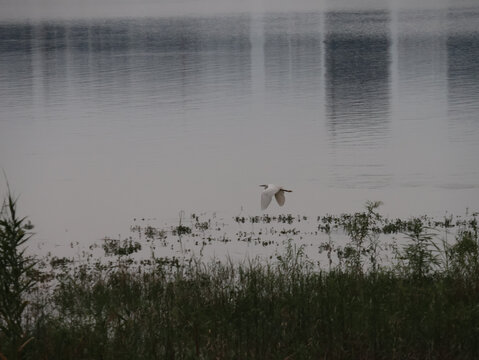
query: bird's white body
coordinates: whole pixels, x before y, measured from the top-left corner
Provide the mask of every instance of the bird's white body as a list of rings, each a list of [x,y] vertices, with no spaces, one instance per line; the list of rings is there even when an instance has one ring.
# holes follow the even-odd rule
[[[292,192],[291,190],[287,190],[280,186],[272,184],[267,184],[269,185],[260,185],[260,186],[265,188],[261,195],[261,209],[264,210],[268,207],[272,200],[272,199],[274,195],[277,201],[280,206],[284,206],[285,200],[284,192]]]

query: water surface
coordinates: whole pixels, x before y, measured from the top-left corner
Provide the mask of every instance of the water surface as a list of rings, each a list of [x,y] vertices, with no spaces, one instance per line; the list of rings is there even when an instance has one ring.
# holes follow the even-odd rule
[[[53,244],[89,241],[127,231],[134,218],[149,218],[155,224],[177,221],[179,211],[215,214],[228,220],[235,214],[259,214],[259,184],[275,182],[293,189],[282,209],[273,204],[269,212],[313,215],[357,211],[369,200],[383,200],[383,212],[392,216],[456,213],[477,209],[479,202],[479,33],[479,7],[444,7],[438,8],[322,9],[315,11],[262,11],[207,15],[99,18],[9,19],[0,23],[0,167],[5,171],[15,193],[20,194],[19,209],[35,223],[38,241]]]

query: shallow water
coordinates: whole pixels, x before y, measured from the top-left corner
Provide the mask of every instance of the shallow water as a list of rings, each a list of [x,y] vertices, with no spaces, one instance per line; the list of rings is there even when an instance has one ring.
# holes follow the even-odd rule
[[[0,164],[16,194],[20,194],[19,209],[36,224],[36,241],[52,246],[93,241],[106,235],[127,234],[134,218],[147,218],[156,225],[177,222],[179,211],[213,214],[228,221],[237,214],[259,215],[260,184],[275,182],[293,189],[283,209],[272,203],[269,212],[313,215],[358,211],[367,200],[383,200],[383,213],[394,217],[428,213],[433,216],[477,210],[479,198],[479,7],[446,7],[409,10],[392,6],[386,9],[320,10],[307,12],[242,12],[178,16],[87,18],[10,18],[0,23]]]

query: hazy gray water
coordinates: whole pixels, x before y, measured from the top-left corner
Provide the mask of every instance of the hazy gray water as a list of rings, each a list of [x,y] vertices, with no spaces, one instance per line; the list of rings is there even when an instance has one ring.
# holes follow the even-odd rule
[[[456,213],[479,209],[479,7],[439,9],[240,13],[228,15],[115,19],[3,21],[0,25],[0,163],[16,194],[20,194],[19,210],[36,224],[37,238],[48,243],[88,242],[106,235],[125,234],[133,218],[149,218],[158,224],[176,220],[178,212],[213,212],[226,219],[237,214],[253,215],[259,213],[260,184],[274,182],[293,189],[281,211],[274,203],[269,212],[317,215],[361,210],[366,200],[383,200],[383,211],[392,216]]]

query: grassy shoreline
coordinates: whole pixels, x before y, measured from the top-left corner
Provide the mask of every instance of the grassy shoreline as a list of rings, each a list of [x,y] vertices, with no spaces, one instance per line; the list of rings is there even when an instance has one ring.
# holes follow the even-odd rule
[[[360,275],[347,272],[307,272],[300,263],[296,269],[261,265],[233,268],[220,264],[188,267],[172,275],[165,268],[143,273],[132,273],[123,268],[103,275],[81,270],[64,280],[54,292],[51,313],[37,314],[32,334],[35,340],[27,351],[49,358],[142,358],[146,359],[201,358],[259,358],[263,359],[290,358],[306,359],[329,358],[427,359],[476,358],[479,350],[477,343],[479,316],[478,305],[479,291],[477,280],[443,274],[414,279],[387,272]]]
[[[0,227],[1,261],[5,268],[0,274],[2,305],[14,307],[15,301],[23,304],[12,323],[3,311],[0,316],[0,358],[15,359],[331,359],[475,359],[479,357],[479,252],[476,213],[454,225],[447,219],[438,224],[423,218],[385,220],[378,212],[379,203],[368,203],[364,212],[318,218],[318,230],[327,235],[340,228],[350,240],[340,247],[331,240],[317,245],[331,257],[338,259],[321,269],[305,255],[304,248],[290,241],[283,252],[269,261],[252,261],[240,263],[216,261],[205,262],[194,257],[170,258],[152,257],[138,261],[133,258],[141,247],[140,241],[104,239],[103,249],[108,262],[86,256],[83,262],[62,258],[35,259],[24,254],[24,247],[32,227],[17,216],[15,202],[10,197],[2,210]],[[405,234],[409,243],[393,251],[393,261],[386,264],[377,261],[381,251],[378,235],[393,232]],[[456,226],[455,238],[447,243],[431,235],[431,224],[440,228]],[[206,223],[190,227],[181,222],[173,229],[178,237],[206,230]],[[167,241],[165,235],[155,228],[144,228],[153,241]],[[14,279],[21,287],[11,286]],[[281,221],[292,220],[286,215]]]

